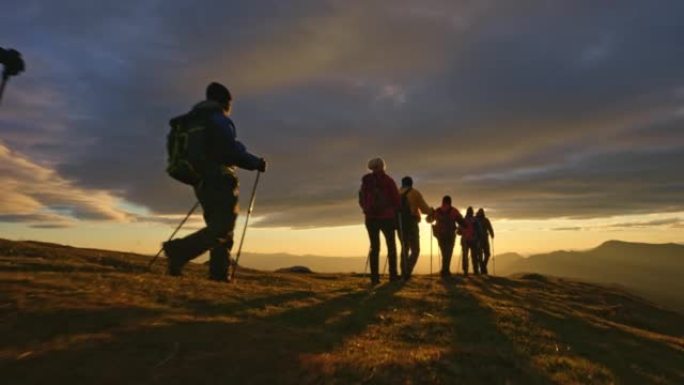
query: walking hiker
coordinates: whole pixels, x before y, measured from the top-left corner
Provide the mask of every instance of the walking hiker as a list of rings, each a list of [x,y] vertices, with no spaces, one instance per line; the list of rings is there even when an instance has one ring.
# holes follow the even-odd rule
[[[458,231],[461,236],[462,258],[462,267],[464,276],[467,276],[469,272],[468,259],[469,253],[472,260],[473,270],[475,274],[480,274],[480,268],[478,244],[478,229],[477,231],[478,224],[474,216],[473,208],[468,206],[464,220],[464,225],[460,227]]]
[[[400,235],[400,240],[402,241],[401,262],[402,276],[405,281],[409,279],[416,264],[420,253],[419,223],[421,219],[421,214],[428,215],[428,219],[433,216],[434,211],[425,201],[421,193],[413,187],[413,181],[411,177],[407,176],[402,179],[402,187],[400,191],[401,201],[399,220],[401,224]]]
[[[481,266],[480,270],[482,274],[487,275],[488,273],[487,265],[491,256],[489,237],[494,238],[494,231],[490,221],[485,215],[484,208],[479,208],[476,214],[476,219],[479,225],[479,227],[482,233],[479,239],[479,249]]]
[[[396,223],[396,216],[400,201],[398,189],[395,182],[385,171],[386,166],[384,160],[380,158],[373,158],[368,163],[368,168],[371,172],[363,176],[359,197],[359,204],[365,216],[365,224],[370,242],[369,259],[371,274],[371,284],[379,284],[379,267],[380,233],[381,231],[386,241],[389,266],[389,280],[393,281],[398,279],[396,241],[395,237]]]
[[[459,227],[465,225],[464,219],[460,212],[456,208],[452,206],[452,201],[449,195],[443,197],[441,206],[434,210],[434,215],[435,223],[433,226],[433,235],[437,238],[442,256],[442,266],[440,274],[443,279],[451,276],[450,265],[456,238],[457,223]]]
[[[209,279],[219,281],[228,281],[229,255],[233,245],[234,227],[238,212],[238,200],[239,186],[235,168],[265,172],[266,168],[265,160],[249,153],[244,145],[236,140],[236,127],[229,117],[232,107],[232,95],[224,85],[215,82],[208,85],[206,92],[206,100],[195,105],[190,112],[171,120],[172,132],[168,135],[169,165],[167,172],[173,177],[193,186],[195,194],[202,207],[206,227],[183,238],[164,242],[163,248],[168,260],[168,273],[173,276],[181,275],[182,268],[189,261],[210,250]]]

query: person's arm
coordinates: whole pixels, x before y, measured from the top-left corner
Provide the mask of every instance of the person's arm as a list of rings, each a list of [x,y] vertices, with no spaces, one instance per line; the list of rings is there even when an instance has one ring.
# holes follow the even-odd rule
[[[417,206],[422,213],[428,215],[430,215],[435,211],[427,204],[422,195],[419,191],[414,189],[416,202]]]
[[[262,159],[248,152],[246,148],[243,144],[236,140],[236,133],[235,127],[231,119],[221,113],[212,114],[211,120],[216,130],[216,135],[215,139],[220,150],[218,155],[222,158],[218,159],[225,164],[234,165],[247,170],[254,170],[259,169],[263,161]]]
[[[452,212],[452,217],[459,226],[460,227],[462,227],[466,225],[463,217],[458,209],[454,208],[454,209]]]
[[[392,178],[388,176],[387,189],[392,207],[396,213],[400,208],[401,202],[401,198],[396,182]]]
[[[487,228],[489,232],[490,233],[492,238],[494,238],[494,232],[493,228],[491,224],[491,221],[487,218],[486,222]]]

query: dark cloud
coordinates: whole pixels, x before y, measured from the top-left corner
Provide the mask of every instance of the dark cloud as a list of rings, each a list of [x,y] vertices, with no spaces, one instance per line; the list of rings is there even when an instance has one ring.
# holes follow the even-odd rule
[[[432,203],[448,192],[459,205],[487,206],[497,218],[587,218],[624,214],[683,211],[681,165],[684,160],[684,98],[683,3],[675,1],[602,4],[581,2],[427,1],[372,1],[355,3],[332,1],[207,2],[201,6],[184,2],[123,1],[101,6],[75,0],[63,2],[28,1],[8,8],[0,18],[0,33],[25,54],[30,70],[10,85],[0,121],[4,141],[37,161],[50,163],[62,176],[86,191],[105,191],[161,214],[184,214],[194,199],[188,189],[164,175],[166,122],[198,101],[208,80],[226,80],[236,96],[235,115],[239,136],[253,151],[268,158],[271,165],[258,194],[259,226],[311,227],[359,223],[356,193],[367,158],[383,155],[393,176],[411,175]],[[87,218],[103,210],[98,205],[92,214],[73,201],[61,209],[74,211],[73,216]],[[252,182],[245,174],[242,188]]]

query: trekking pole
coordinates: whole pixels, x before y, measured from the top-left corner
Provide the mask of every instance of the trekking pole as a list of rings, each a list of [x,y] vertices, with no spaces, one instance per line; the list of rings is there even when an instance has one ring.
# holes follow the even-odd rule
[[[496,257],[494,243],[494,239],[493,237],[491,238],[492,242],[492,255],[493,271],[493,275],[496,275],[496,269],[495,271],[496,263]]]
[[[430,274],[431,278],[433,274],[433,235],[431,231],[430,232]]]
[[[253,210],[255,199],[256,190],[257,188],[261,173],[261,171],[258,171],[255,180],[252,191],[248,209],[243,230],[234,265],[230,277],[230,281],[234,281],[235,274],[238,267],[238,263],[241,255],[241,252],[245,237],[248,225],[249,219]]]
[[[195,210],[196,210],[200,203],[198,200],[192,207],[185,217],[173,232],[167,241],[171,241],[176,234]],[[148,270],[151,269],[151,268],[156,261],[163,250],[163,245],[158,252],[148,264]]]

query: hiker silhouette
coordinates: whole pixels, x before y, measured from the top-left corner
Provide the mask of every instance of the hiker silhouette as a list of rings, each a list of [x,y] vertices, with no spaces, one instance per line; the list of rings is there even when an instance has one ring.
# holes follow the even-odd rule
[[[421,214],[427,215],[430,221],[434,211],[425,201],[421,193],[413,187],[413,179],[409,176],[402,178],[402,187],[400,191],[401,199],[401,207],[399,216],[401,224],[400,238],[402,242],[401,260],[402,262],[402,278],[406,280],[410,279],[420,254],[420,244],[419,223],[421,219]]]
[[[172,130],[168,137],[169,165],[167,170],[171,176],[185,183],[192,185],[196,196],[204,211],[203,216],[207,226],[183,238],[168,241],[163,244],[163,249],[168,260],[168,273],[174,276],[181,275],[182,268],[189,261],[210,250],[209,278],[218,281],[229,281],[228,273],[230,254],[233,245],[234,229],[238,211],[238,195],[239,187],[236,168],[266,172],[265,160],[249,153],[244,145],[236,140],[236,128],[229,116],[232,108],[232,94],[223,84],[213,82],[206,89],[206,100],[195,105],[190,112],[171,120]],[[196,135],[200,136],[194,141]]]
[[[371,284],[379,284],[379,266],[380,232],[383,233],[387,246],[390,281],[398,280],[395,232],[397,226],[396,217],[400,202],[398,189],[394,180],[385,172],[386,164],[382,158],[373,158],[368,163],[368,168],[371,172],[363,176],[359,196],[359,204],[365,216],[365,224],[370,242],[370,248],[367,261],[370,265],[371,275]]]

